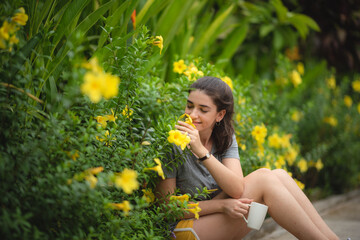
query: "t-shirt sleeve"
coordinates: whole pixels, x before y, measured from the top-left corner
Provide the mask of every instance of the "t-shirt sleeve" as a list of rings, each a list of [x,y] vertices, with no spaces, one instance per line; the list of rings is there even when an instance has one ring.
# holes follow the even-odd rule
[[[231,158],[240,159],[239,154],[238,146],[235,135],[234,133],[232,140],[232,143],[230,147],[226,150],[222,156],[222,159],[229,158]]]

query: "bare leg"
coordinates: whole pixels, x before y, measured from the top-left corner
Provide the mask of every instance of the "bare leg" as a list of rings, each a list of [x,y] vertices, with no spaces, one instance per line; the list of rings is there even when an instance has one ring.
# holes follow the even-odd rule
[[[304,239],[308,240],[315,239],[328,239],[312,221],[312,220],[295,198],[275,173],[267,169],[260,169],[255,171],[244,178],[245,187],[244,192],[242,197],[253,199],[257,202],[262,202],[269,206],[269,212],[275,221],[299,239]],[[211,240],[214,239],[241,239],[250,231],[247,227],[243,219],[238,219],[232,218],[223,213],[217,213],[204,216],[194,222],[194,229],[201,239]],[[287,180],[283,179],[283,181],[289,181]]]
[[[272,171],[278,178],[287,189],[297,201],[298,203],[303,209],[320,231],[330,239],[338,239],[338,238],[335,234],[327,225],[320,216],[310,201],[300,188],[297,185],[293,179],[289,176],[287,172],[281,169],[277,169]]]
[[[311,219],[294,197],[274,173],[267,169],[260,169],[253,172],[244,178],[245,182],[245,189],[242,197],[253,199],[258,202],[263,202],[268,205],[270,214],[275,221],[299,239],[328,239],[313,223]]]
[[[227,239],[231,240],[239,237],[239,239],[243,238],[250,230],[246,225],[245,221],[241,218],[232,218],[227,215],[223,213],[215,213],[217,214],[212,214],[200,217],[199,219],[194,221],[193,227],[200,239],[209,240],[220,240]]]

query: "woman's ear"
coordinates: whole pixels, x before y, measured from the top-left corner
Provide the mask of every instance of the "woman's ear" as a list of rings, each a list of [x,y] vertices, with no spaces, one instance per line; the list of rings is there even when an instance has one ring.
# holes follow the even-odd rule
[[[220,122],[224,117],[226,113],[226,110],[224,109],[220,111],[219,110],[218,115],[216,119],[216,122]]]

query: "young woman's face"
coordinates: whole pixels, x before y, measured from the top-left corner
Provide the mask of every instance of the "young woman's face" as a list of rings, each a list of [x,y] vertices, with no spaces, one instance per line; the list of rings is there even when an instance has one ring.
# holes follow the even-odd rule
[[[185,111],[192,119],[194,124],[199,132],[206,130],[212,130],[216,122],[221,121],[226,111],[224,110],[217,112],[217,108],[213,101],[211,97],[206,94],[202,91],[198,90],[193,90],[195,91],[191,91],[188,97],[187,103]]]

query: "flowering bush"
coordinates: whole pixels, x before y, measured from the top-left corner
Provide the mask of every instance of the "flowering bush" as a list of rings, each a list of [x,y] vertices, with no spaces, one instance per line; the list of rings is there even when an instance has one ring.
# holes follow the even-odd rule
[[[211,64],[209,59],[179,53],[166,57],[168,45],[180,43],[170,41],[174,34],[167,26],[171,23],[159,21],[159,33],[152,33],[140,23],[148,19],[156,7],[164,7],[156,1],[136,17],[136,1],[107,1],[91,10],[90,1],[74,0],[63,6],[63,2],[43,1],[28,1],[32,14],[28,16],[24,8],[11,8],[17,3],[2,5],[11,13],[1,18],[0,40],[1,55],[0,114],[1,119],[0,144],[0,192],[1,196],[0,233],[5,239],[82,239],[86,238],[107,239],[167,239],[170,235],[167,224],[188,211],[198,216],[200,209],[194,199],[209,194],[213,190],[199,189],[192,200],[187,194],[179,196],[177,192],[170,199],[169,204],[165,204],[155,197],[155,183],[163,177],[162,160],[167,157],[173,142],[185,147],[189,139],[172,130],[179,116],[191,124],[191,118],[183,116],[188,87],[195,79],[207,75],[219,77],[230,86],[234,93],[236,114],[234,119],[241,160],[245,174],[261,167],[285,169],[297,179],[300,187],[314,187],[318,183],[337,188],[339,183],[350,188],[359,182],[357,157],[359,149],[359,76],[337,80],[335,72],[329,72],[323,64],[300,63],[298,58],[279,56],[274,72],[253,82],[241,75],[231,78],[231,72],[225,73],[219,66],[223,63]],[[190,1],[172,1],[171,9],[190,10]],[[215,23],[219,23],[235,6],[227,6]],[[197,36],[201,40],[192,47],[198,54],[206,38]],[[168,16],[177,27],[181,25],[170,11],[165,11],[163,16]],[[187,35],[189,46],[180,41],[182,47],[191,49],[191,38]],[[226,56],[235,53],[226,47]],[[193,8],[190,12],[202,10]]]

